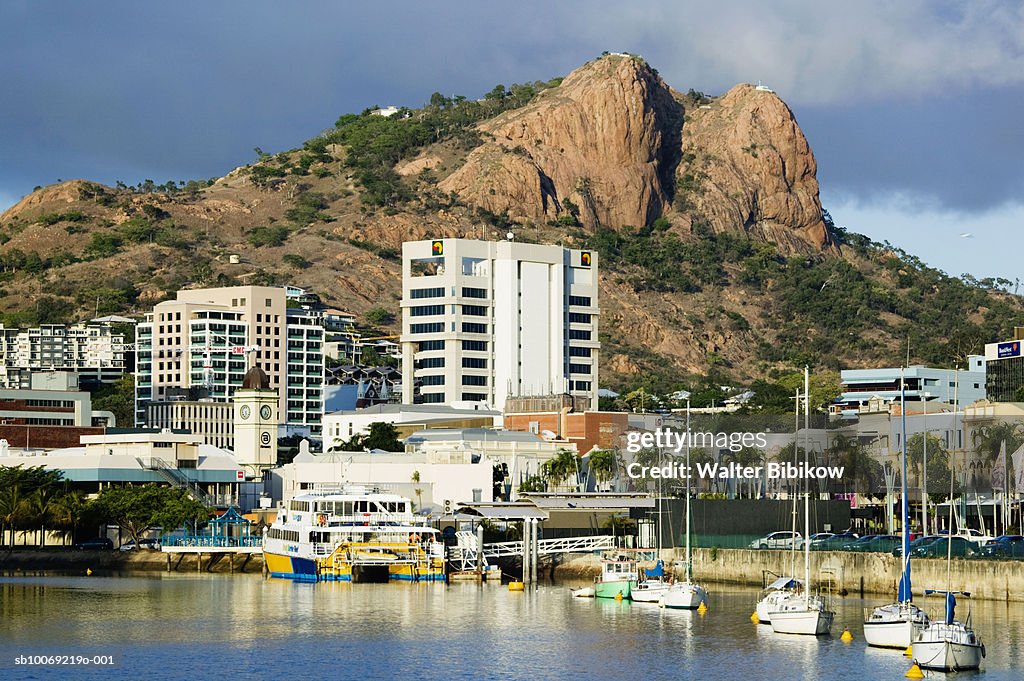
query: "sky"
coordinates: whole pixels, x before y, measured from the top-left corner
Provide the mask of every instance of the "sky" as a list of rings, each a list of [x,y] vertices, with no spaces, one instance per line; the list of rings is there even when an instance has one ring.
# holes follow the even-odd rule
[[[434,91],[478,98],[495,86],[562,76],[606,50],[640,53],[675,89],[720,94],[736,83],[762,81],[791,106],[816,155],[822,202],[839,225],[900,247],[953,275],[1018,277],[1017,255],[1024,245],[1024,2],[905,0],[898,2],[729,1],[545,2],[486,3],[477,1],[343,3],[262,1],[145,3],[106,1],[3,0],[0,15],[0,211],[41,185],[73,178],[130,183],[216,177],[255,159],[254,147],[273,152],[295,147],[332,124],[339,115],[378,105],[421,106]]]

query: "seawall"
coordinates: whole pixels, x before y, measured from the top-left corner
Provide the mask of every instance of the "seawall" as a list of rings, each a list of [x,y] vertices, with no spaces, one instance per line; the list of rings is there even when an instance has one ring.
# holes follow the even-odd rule
[[[168,571],[168,554],[151,550],[125,551],[29,550],[16,550],[8,552],[0,552],[0,571],[17,570],[41,570],[67,572],[103,571],[110,572],[133,571]],[[262,554],[241,555],[225,554],[203,554],[201,572],[226,573],[262,573],[264,563]],[[200,572],[199,558],[194,554],[171,554],[171,570],[182,572]]]
[[[901,561],[889,553],[812,552],[811,557],[811,581],[823,583],[831,581],[833,593],[857,596],[864,594],[895,597]],[[760,587],[777,576],[794,574],[791,553],[787,551],[701,548],[693,550],[693,571],[695,580],[710,583],[743,585]],[[950,588],[970,592],[973,598],[1011,602],[1024,602],[1024,560],[970,560],[953,558]],[[946,560],[915,557],[912,561],[912,581],[917,595],[926,588],[945,589],[947,577]],[[555,567],[554,574],[557,579],[591,578],[601,573],[598,556],[586,555],[567,560]],[[668,565],[684,557],[681,550],[664,550],[661,555]],[[800,577],[803,573],[803,554],[798,554],[795,569]],[[681,576],[681,569],[676,567],[677,576]]]

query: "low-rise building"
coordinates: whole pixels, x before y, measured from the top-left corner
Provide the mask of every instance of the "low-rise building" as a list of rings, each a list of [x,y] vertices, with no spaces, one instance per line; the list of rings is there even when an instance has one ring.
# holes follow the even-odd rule
[[[927,367],[919,365],[904,368],[894,367],[871,369],[843,370],[841,374],[842,393],[835,403],[834,411],[855,411],[872,399],[881,399],[887,402],[899,401],[901,397],[901,372],[905,386],[904,399],[909,402],[937,400],[943,402],[967,405],[986,398],[986,360],[980,356],[970,356],[968,369],[963,371]]]
[[[490,410],[480,403],[466,403],[452,406],[439,405],[379,404],[363,409],[330,413],[324,417],[324,435],[325,449],[358,435],[368,433],[371,424],[379,422],[394,424],[402,437],[416,431],[432,428],[500,427],[502,423],[501,412]]]

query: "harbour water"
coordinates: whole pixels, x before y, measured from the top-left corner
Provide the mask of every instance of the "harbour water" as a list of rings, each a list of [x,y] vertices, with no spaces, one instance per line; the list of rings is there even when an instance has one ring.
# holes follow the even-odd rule
[[[0,576],[0,679],[104,679],[113,678],[186,680],[235,678],[416,679],[688,679],[903,679],[910,662],[900,652],[868,649],[860,628],[864,609],[880,603],[879,599],[836,598],[837,617],[833,637],[819,638],[777,635],[749,621],[756,595],[753,589],[711,587],[710,610],[704,615],[643,604],[570,598],[566,585],[547,585],[517,594],[498,584],[301,584],[246,575],[158,574],[119,576]],[[997,681],[1024,678],[1024,606],[982,600],[973,604],[973,622],[989,650],[981,672],[962,674]],[[16,666],[18,655],[113,655],[113,666]],[[842,643],[838,635],[847,624],[856,640]]]

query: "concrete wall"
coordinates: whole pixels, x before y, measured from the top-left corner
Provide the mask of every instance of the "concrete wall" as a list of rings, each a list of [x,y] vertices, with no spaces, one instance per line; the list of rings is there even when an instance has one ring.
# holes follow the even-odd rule
[[[895,596],[901,560],[886,553],[811,552],[811,582],[826,580],[831,575],[834,594],[843,590],[858,596],[862,588],[865,594]],[[701,581],[762,586],[765,573],[792,574],[790,552],[770,550],[696,549],[694,553],[694,576]],[[1004,601],[1024,602],[1024,561],[1003,560],[953,559],[951,589],[969,591],[976,598]],[[942,559],[912,559],[912,580],[915,596],[920,596],[925,588],[945,589],[946,585],[946,561]],[[803,575],[803,555],[797,553],[796,576]]]

